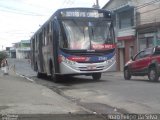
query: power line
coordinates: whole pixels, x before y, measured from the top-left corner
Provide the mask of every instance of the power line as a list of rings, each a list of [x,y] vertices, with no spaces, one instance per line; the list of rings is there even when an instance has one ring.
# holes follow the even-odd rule
[[[138,6],[134,8],[138,9],[149,6],[149,5],[153,5],[155,3],[160,2],[160,0],[154,0],[152,1],[139,6]],[[149,22],[155,22],[155,20],[159,17],[160,18],[158,14],[156,14],[154,18],[152,18],[144,19],[143,20],[143,21],[142,20],[142,19],[141,19],[139,19],[143,22],[144,20],[148,21]],[[139,12],[140,15],[151,12],[155,11],[159,9],[160,9],[160,7],[156,7],[158,8],[156,8],[142,12]],[[134,17],[130,19],[136,19]],[[160,6],[160,4],[158,4],[159,6]]]
[[[143,12],[139,12],[139,14],[144,14],[150,12],[152,12],[156,10],[160,9],[160,7],[158,8],[157,8],[150,10]]]
[[[136,9],[140,9],[147,6],[151,5],[155,3],[160,2],[160,0],[153,0],[153,1],[146,3],[143,4],[136,7]]]
[[[154,18],[153,16],[151,19],[150,15],[148,19],[143,19],[143,21],[146,20],[154,22],[156,22],[152,20],[154,19],[155,20],[159,17],[160,19],[160,16],[158,14],[154,14],[155,12],[153,11],[159,10],[160,8],[160,7],[157,7],[158,8],[153,8],[153,9],[142,12],[137,13],[140,15],[145,14],[146,14],[150,12],[154,12],[153,13]],[[154,1],[154,3],[160,1],[160,0],[156,1],[158,0]],[[152,0],[152,4],[148,4],[151,5],[153,4],[153,2]],[[160,6],[160,4],[158,4],[159,6]],[[139,19],[142,20],[142,19],[143,18]],[[145,5],[145,7],[146,7],[146,6]],[[146,18],[146,17],[145,16],[145,18]]]
[[[0,10],[4,12],[8,12],[11,13],[24,15],[37,16],[46,16],[41,14],[36,13],[28,12],[17,10],[8,9],[1,7],[0,6]]]

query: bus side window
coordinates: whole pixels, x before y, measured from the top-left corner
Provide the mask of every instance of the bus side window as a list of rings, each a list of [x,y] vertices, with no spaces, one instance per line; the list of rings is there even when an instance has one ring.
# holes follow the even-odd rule
[[[49,41],[50,37],[49,39],[50,35],[49,28],[49,23],[47,26],[47,38],[45,44],[46,45],[48,45]]]
[[[36,42],[35,47],[36,52],[38,50],[38,46],[39,42],[38,44],[37,34],[35,37],[35,44]]]
[[[54,20],[52,25],[53,27],[52,34],[53,32],[52,44],[54,49],[54,47],[56,42],[55,42],[57,38],[57,33],[56,35],[57,31],[56,28],[57,30],[56,22]]]
[[[48,44],[52,44],[53,42],[53,38],[54,34],[53,29],[53,22],[51,22],[51,32],[50,43]]]
[[[42,32],[40,32],[38,38],[39,36],[38,40],[39,38],[39,45],[42,46],[43,46],[43,43]]]
[[[44,45],[47,45],[47,30],[45,28],[45,41]]]
[[[67,32],[64,32],[64,30],[65,28],[66,30],[65,25],[63,25],[63,29],[61,29],[60,39],[59,44],[60,47],[63,48],[68,48],[68,44],[67,35],[69,34],[67,30]],[[62,24],[63,24],[63,23],[62,22]]]
[[[45,28],[43,28],[42,31],[42,37],[43,47],[45,42],[45,40],[44,42],[45,38]]]
[[[50,22],[49,25],[49,34],[48,45],[52,44],[51,43],[53,34],[52,29],[52,22]]]
[[[53,27],[52,25],[53,29],[53,32],[52,30],[53,36],[52,35],[53,43],[57,46],[55,47],[60,46],[60,48],[63,44],[62,43],[64,42],[62,38],[63,37],[62,34],[63,34],[61,30],[60,29],[59,23],[55,20],[54,22],[53,20]],[[54,41],[55,41],[55,42],[54,43]]]
[[[52,37],[54,45],[56,42],[54,42],[58,40],[58,34],[57,36],[58,32],[57,33],[58,29],[55,21],[53,21],[53,39]]]

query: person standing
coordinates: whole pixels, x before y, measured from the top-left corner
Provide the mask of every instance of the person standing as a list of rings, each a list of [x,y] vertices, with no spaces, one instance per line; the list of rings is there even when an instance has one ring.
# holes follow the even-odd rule
[[[6,58],[4,58],[1,62],[1,69],[3,70],[4,74],[4,75],[8,75],[8,62]]]

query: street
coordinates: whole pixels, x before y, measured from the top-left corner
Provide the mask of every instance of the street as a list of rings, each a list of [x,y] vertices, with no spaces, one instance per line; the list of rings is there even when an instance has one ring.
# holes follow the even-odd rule
[[[47,78],[39,79],[34,76],[33,77],[33,72],[29,71],[30,69],[30,65],[26,62],[19,64],[19,60],[18,63],[16,61],[15,63],[17,67],[17,73],[28,76],[28,77],[33,79],[36,83],[43,85],[55,91],[64,96],[72,99],[77,101],[80,105],[85,106],[86,106],[90,109],[94,109],[93,110],[98,108],[100,110],[94,110],[98,112],[106,113],[105,108],[105,104],[107,109],[109,105],[110,106],[121,110],[127,111],[131,113],[159,113],[160,111],[160,82],[157,83],[151,82],[148,80],[147,76],[143,77],[134,77],[129,81],[124,80],[123,75],[123,73],[115,72],[114,74],[110,73],[104,73],[103,76],[100,81],[93,81],[91,77],[82,76],[74,77],[69,78],[71,79],[66,79],[64,78],[61,82],[57,84],[51,81]],[[96,107],[98,106],[103,106],[101,107]]]
[[[58,113],[62,114],[70,112],[81,113],[94,113],[98,114],[121,113],[160,113],[160,82],[150,82],[147,77],[132,77],[132,79],[128,81],[124,80],[122,72],[114,72],[104,73],[100,81],[93,81],[91,77],[87,76],[80,76],[65,78],[58,83],[55,83],[47,77],[41,78],[43,79],[38,79],[35,72],[33,72],[28,61],[27,60],[9,59],[10,66],[15,65],[15,74],[18,74],[13,76],[14,81],[8,81],[6,86],[4,82],[10,75],[2,77],[5,79],[0,80],[1,97],[0,98],[0,113],[6,112],[9,113],[22,113],[20,114],[29,113],[38,114],[42,113],[45,114],[54,113]],[[53,96],[55,95],[59,96],[55,99],[58,101],[62,101],[59,104],[55,105],[52,101]],[[18,92],[16,86],[22,91],[26,91],[26,95],[23,95],[23,92]],[[3,91],[7,86],[11,91]],[[37,95],[43,91],[42,96]],[[17,75],[21,75],[22,78],[17,77]],[[68,102],[63,104],[63,100]],[[14,97],[12,95],[17,92]],[[18,105],[20,107],[14,107]],[[54,111],[52,107],[55,107]]]
[[[154,83],[149,81],[147,77],[133,77],[133,79],[129,81],[124,80],[123,76],[121,75],[115,75],[107,73],[109,74],[104,74],[101,80],[99,81],[93,81],[91,77],[89,77],[83,76],[70,78],[69,80],[67,79],[62,80],[60,84],[56,84],[51,81],[50,81],[43,79],[38,79],[34,77],[33,78],[36,82],[37,83],[46,86],[51,89],[66,97],[71,99],[71,100],[75,101],[80,105],[98,113],[104,113],[102,114],[113,112],[115,108],[121,113],[127,113],[125,112],[132,113],[159,113],[160,109],[160,83]]]

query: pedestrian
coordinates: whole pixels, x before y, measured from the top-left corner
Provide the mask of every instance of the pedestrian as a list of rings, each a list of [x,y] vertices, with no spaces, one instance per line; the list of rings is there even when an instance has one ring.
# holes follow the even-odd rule
[[[1,68],[5,75],[8,75],[8,62],[6,58],[4,58],[1,63]]]
[[[1,68],[5,66],[4,62],[4,58],[1,62]]]

